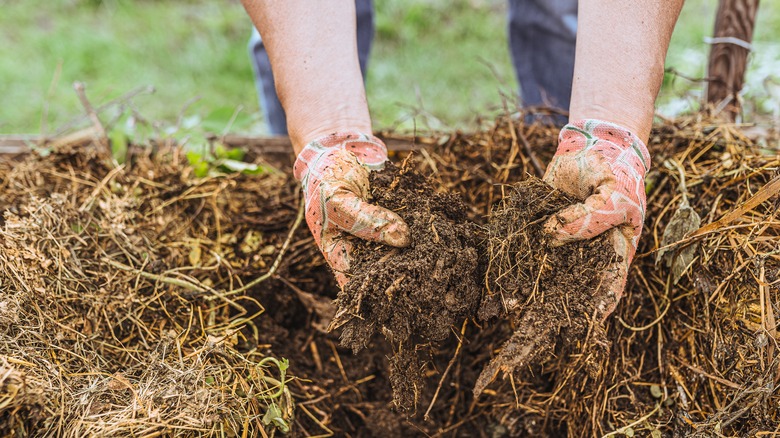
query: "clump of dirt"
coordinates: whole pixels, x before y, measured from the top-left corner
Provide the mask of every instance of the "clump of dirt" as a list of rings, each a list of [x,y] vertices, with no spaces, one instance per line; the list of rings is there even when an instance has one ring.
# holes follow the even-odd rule
[[[366,347],[375,333],[382,333],[393,347],[390,374],[396,406],[404,410],[416,407],[422,387],[423,367],[417,353],[421,346],[446,339],[455,326],[475,314],[481,298],[483,271],[480,267],[480,249],[484,244],[483,233],[478,225],[467,220],[467,208],[457,194],[437,193],[426,178],[410,169],[388,164],[384,170],[371,173],[371,194],[375,203],[398,213],[411,229],[411,245],[406,248],[393,248],[380,244],[359,240],[355,240],[350,269],[350,279],[336,299],[338,311],[331,327],[343,326],[341,343],[357,352]]]
[[[578,201],[555,189],[537,178],[532,177],[509,188],[511,191],[489,217],[487,249],[488,264],[485,283],[489,289],[484,295],[478,314],[480,320],[486,321],[499,316],[512,318],[515,330],[498,355],[487,365],[478,379],[474,391],[478,396],[500,371],[511,374],[529,365],[542,363],[556,354],[584,353],[585,366],[601,363],[591,355],[603,353],[608,345],[602,323],[603,315],[596,310],[596,303],[600,301],[599,295],[607,292],[600,285],[604,272],[618,259],[606,233],[593,239],[559,246],[553,245],[551,239],[543,230],[543,223],[555,212]]]

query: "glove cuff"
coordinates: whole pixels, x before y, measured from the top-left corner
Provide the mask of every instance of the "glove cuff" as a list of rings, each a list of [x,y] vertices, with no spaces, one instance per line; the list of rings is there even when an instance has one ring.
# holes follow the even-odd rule
[[[573,152],[578,149],[600,148],[607,155],[615,155],[615,159],[630,160],[637,171],[644,175],[651,167],[651,158],[645,143],[637,136],[626,128],[614,123],[596,119],[583,119],[569,123],[562,128],[559,135],[559,141],[558,152]],[[604,147],[603,142],[608,142],[619,149],[617,150]],[[585,137],[585,143],[580,140]]]
[[[330,161],[324,158],[334,151],[340,149],[354,154],[360,164],[371,170],[380,170],[388,158],[387,149],[384,143],[375,136],[354,131],[350,131],[333,133],[314,140],[306,145],[296,158],[293,169],[294,177],[305,185],[305,180],[312,171],[319,173]]]

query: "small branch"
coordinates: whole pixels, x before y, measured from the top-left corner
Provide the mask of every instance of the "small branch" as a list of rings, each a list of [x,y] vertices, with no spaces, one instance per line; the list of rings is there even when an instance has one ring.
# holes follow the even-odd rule
[[[273,276],[279,267],[282,259],[285,254],[294,235],[302,222],[305,215],[305,205],[304,198],[302,195],[297,216],[278,255],[269,271],[256,279],[239,288],[228,291],[218,295],[221,297],[225,297],[241,293],[251,288]]]
[[[620,434],[624,434],[629,428],[633,428],[634,426],[638,425],[647,420],[655,414],[660,408],[660,404],[657,404],[655,408],[649,413],[641,418],[630,424],[622,427],[612,432],[606,434],[601,438],[606,438],[612,436]]]
[[[167,277],[146,272],[121,263],[117,261],[108,258],[104,258],[103,261],[108,264],[120,270],[129,271],[148,279],[165,283],[177,286],[200,293],[207,292],[208,290],[201,286],[187,281],[175,278]]]
[[[459,353],[462,346],[468,321],[468,319],[463,322],[461,332],[461,336],[460,338],[454,354],[450,361],[441,378],[438,385],[434,395],[424,415],[424,420],[428,421],[430,412],[437,399],[437,398],[445,380],[455,361]]]
[[[536,172],[538,177],[541,178],[544,176],[545,172],[544,168],[542,167],[535,154],[532,150],[529,143],[527,139],[521,130],[517,131],[518,136],[522,143],[525,151],[533,166]]]
[[[86,95],[84,83],[80,82],[74,82],[73,86],[76,93],[92,123],[96,131],[98,143],[111,155],[111,151],[108,142],[105,129],[98,116],[94,108],[89,101]]]

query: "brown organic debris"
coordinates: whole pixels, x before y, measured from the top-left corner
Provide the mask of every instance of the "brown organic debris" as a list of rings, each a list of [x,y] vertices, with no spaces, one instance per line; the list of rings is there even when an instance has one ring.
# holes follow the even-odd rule
[[[499,300],[490,320],[449,321],[451,337],[427,344],[410,335],[411,344],[375,342],[355,355],[337,345],[339,333],[322,332],[338,289],[306,227],[295,228],[301,198],[295,182],[284,173],[194,178],[181,150],[159,144],[130,147],[127,163],[117,167],[103,149],[71,142],[48,155],[0,163],[0,436],[60,436],[259,435],[275,433],[267,414],[280,374],[265,358],[288,357],[293,380],[286,382],[295,409],[290,413],[286,397],[274,398],[277,414],[288,420],[295,436],[600,436],[634,431],[635,436],[770,436],[780,425],[779,366],[777,316],[780,312],[780,224],[777,196],[779,159],[775,137],[758,144],[735,125],[719,124],[697,115],[655,126],[648,145],[655,164],[647,177],[648,199],[645,228],[624,295],[614,313],[604,321],[604,334],[586,334],[586,340],[603,335],[610,347],[601,355],[590,355],[566,333],[577,325],[557,327],[540,357],[490,384],[477,399],[471,393],[480,373],[522,326],[538,327],[523,315],[537,315],[542,328],[551,326],[533,306],[561,299],[554,285],[528,289],[531,284],[555,281],[543,267],[554,255],[528,226],[529,241],[543,251],[517,278],[490,292],[519,298],[513,312]],[[536,161],[546,164],[554,151],[557,129],[503,117],[472,134],[456,133],[423,142],[431,147],[407,160],[408,173],[425,175],[433,193],[458,193],[463,201],[459,219],[488,227],[487,218],[511,187],[537,171]],[[675,284],[670,268],[654,262],[664,234],[681,203],[680,171],[661,165],[667,160],[678,162],[684,174],[689,205],[704,225],[692,233],[675,233],[673,256],[695,245],[693,257]],[[408,418],[392,409],[390,368],[420,370],[421,381],[409,380],[403,392],[429,410]],[[427,236],[445,235],[437,222]],[[556,306],[576,320],[571,307]],[[401,347],[416,354],[395,356]],[[268,275],[244,291],[241,286]],[[397,289],[383,296],[400,299]]]
[[[593,239],[556,246],[543,230],[543,223],[558,211],[577,202],[533,176],[509,188],[509,193],[492,213],[488,225],[488,264],[485,282],[487,290],[479,310],[479,318],[484,321],[509,314],[513,322],[514,333],[502,347],[500,352],[484,369],[477,380],[474,392],[477,397],[496,376],[499,370],[506,374],[516,373],[528,366],[545,362],[558,347],[558,353],[601,354],[608,348],[602,323],[606,306],[611,307],[614,300],[607,297],[607,291],[603,284],[603,277],[613,263],[619,262],[606,233]],[[587,357],[588,365],[596,366],[597,359]]]
[[[458,195],[435,192],[430,182],[416,172],[389,164],[384,170],[371,174],[372,197],[375,203],[398,213],[410,228],[411,245],[406,248],[393,248],[365,241],[355,241],[350,270],[350,279],[338,296],[336,303],[339,309],[333,325],[342,327],[341,344],[357,351],[366,347],[375,333],[382,333],[395,350],[391,362],[390,375],[396,404],[405,410],[416,407],[422,387],[422,368],[417,358],[420,345],[445,340],[462,321],[474,314],[481,295],[480,255],[482,242],[480,227],[466,218],[466,208]]]

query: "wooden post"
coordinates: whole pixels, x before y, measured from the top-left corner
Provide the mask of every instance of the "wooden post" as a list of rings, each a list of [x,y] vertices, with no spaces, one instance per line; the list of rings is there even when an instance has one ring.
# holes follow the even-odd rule
[[[708,69],[708,86],[706,92],[706,101],[716,106],[724,105],[723,114],[733,122],[740,111],[737,95],[743,86],[748,54],[750,50],[756,16],[759,0],[720,0],[715,23],[714,36],[711,41],[711,48]]]

